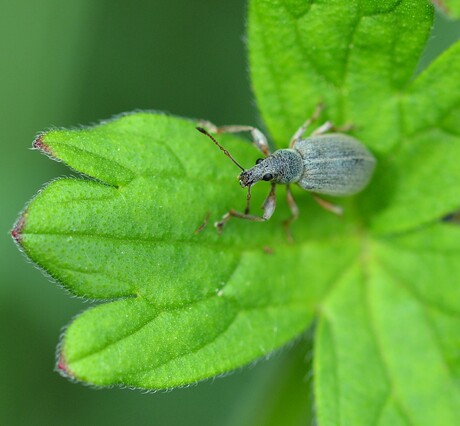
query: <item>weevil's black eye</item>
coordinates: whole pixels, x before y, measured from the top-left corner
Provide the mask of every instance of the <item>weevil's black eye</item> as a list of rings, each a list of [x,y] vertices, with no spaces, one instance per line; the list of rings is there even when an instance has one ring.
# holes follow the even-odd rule
[[[270,173],[265,174],[262,178],[265,181],[269,181],[273,179],[273,175]]]
[[[257,159],[255,164],[257,165],[258,164],[263,161],[263,158],[258,158],[260,159]]]

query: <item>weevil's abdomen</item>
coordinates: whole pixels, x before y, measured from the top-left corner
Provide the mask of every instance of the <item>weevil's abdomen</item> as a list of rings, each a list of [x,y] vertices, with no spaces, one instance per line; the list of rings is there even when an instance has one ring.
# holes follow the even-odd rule
[[[354,194],[362,190],[368,183],[372,175],[376,161],[374,157],[365,146],[352,137],[342,134],[326,134],[303,139],[297,142],[294,147],[303,158],[304,166],[303,174],[297,183],[304,189],[316,193],[337,196],[345,196]]]

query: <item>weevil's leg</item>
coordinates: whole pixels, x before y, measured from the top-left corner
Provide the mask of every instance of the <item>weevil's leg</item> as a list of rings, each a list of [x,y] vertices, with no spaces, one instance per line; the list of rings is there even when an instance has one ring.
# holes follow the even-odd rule
[[[305,133],[308,126],[318,119],[321,112],[324,108],[324,106],[322,103],[318,104],[312,116],[308,119],[305,122],[296,132],[291,139],[289,147],[292,148],[295,144],[297,142],[302,138]]]
[[[334,129],[335,129],[335,127],[333,123],[329,121],[327,121],[319,127],[313,132],[312,131],[312,136],[316,136],[324,134]]]
[[[348,123],[336,128],[335,126],[334,130],[337,132],[341,132],[345,133],[349,132],[355,128],[354,124],[350,123]]]
[[[339,132],[348,132],[353,129],[353,125],[352,124],[348,124],[338,127],[335,126],[332,122],[328,121],[327,121],[313,132],[311,136],[317,136],[323,134],[324,134],[330,131]]]
[[[322,207],[326,210],[327,210],[339,216],[343,214],[343,208],[340,206],[334,204],[321,198],[317,195],[316,194],[312,194],[313,197],[316,202]]]
[[[219,134],[226,133],[231,133],[250,132],[255,146],[260,151],[266,156],[270,155],[270,150],[266,136],[258,129],[254,127],[250,126],[242,125],[230,125],[218,127],[212,123],[207,121],[200,121],[200,125],[206,128],[211,132]]]
[[[244,212],[245,214],[249,214],[250,213],[250,209],[251,193],[251,186],[248,186],[247,201],[246,206]]]
[[[194,232],[195,235],[199,234],[207,225],[209,220],[210,214],[211,212],[209,211],[207,212],[202,224],[197,228]]]
[[[250,126],[238,125],[231,125],[219,127],[217,133],[221,134],[224,133],[229,133],[250,132],[252,137],[253,142],[257,149],[263,153],[266,156],[270,155],[270,151],[267,139],[265,135],[258,129],[254,127]]]
[[[276,193],[275,195],[276,184],[272,182],[272,186],[270,192],[264,202],[262,206],[263,212],[263,216],[258,216],[239,212],[232,209],[222,217],[221,221],[219,221],[214,224],[217,229],[220,234],[223,228],[228,221],[233,217],[244,219],[252,221],[261,222],[269,220],[273,214],[275,210],[276,206]]]
[[[275,210],[276,206],[276,183],[272,183],[271,185],[271,189],[262,206],[263,212],[264,210],[263,216],[264,220],[269,220],[273,214]]]
[[[284,225],[288,240],[291,242],[294,242],[290,228],[291,223],[295,221],[298,218],[299,214],[299,209],[294,199],[289,184],[286,189],[287,202],[289,207],[291,211],[291,217],[284,221]]]

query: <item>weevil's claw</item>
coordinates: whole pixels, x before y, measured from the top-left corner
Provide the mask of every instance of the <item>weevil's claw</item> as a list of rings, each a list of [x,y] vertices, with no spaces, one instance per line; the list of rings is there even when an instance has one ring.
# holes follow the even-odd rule
[[[224,215],[223,216],[221,220],[214,223],[215,228],[216,228],[219,235],[221,235],[223,230],[223,228],[228,221],[231,217],[233,212],[233,210],[232,208],[229,212]]]
[[[223,230],[223,228],[225,224],[225,223],[226,222],[220,221],[214,223],[214,227],[215,227],[219,235],[221,235]]]

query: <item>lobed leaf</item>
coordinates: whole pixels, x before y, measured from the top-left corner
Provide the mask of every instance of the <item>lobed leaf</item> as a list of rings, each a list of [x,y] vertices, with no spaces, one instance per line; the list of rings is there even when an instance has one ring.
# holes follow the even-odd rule
[[[165,388],[185,384],[236,368],[277,348],[300,333],[311,321],[315,304],[336,274],[356,251],[356,246],[344,237],[326,242],[315,240],[295,246],[288,246],[281,224],[287,208],[282,209],[277,220],[267,226],[234,220],[220,237],[211,225],[198,235],[194,233],[209,211],[212,220],[233,206],[244,205],[245,197],[234,179],[235,168],[209,140],[196,131],[192,122],[163,115],[140,113],[125,116],[93,128],[70,131],[54,130],[41,136],[35,146],[64,161],[74,168],[100,180],[60,179],[50,184],[30,203],[15,232],[26,253],[39,265],[74,294],[91,299],[123,299],[92,308],[77,318],[68,329],[62,342],[59,367],[63,374],[98,385],[121,384],[145,388]],[[247,142],[227,138],[227,143],[244,159],[258,154]],[[329,270],[325,273],[322,259],[332,257],[337,249],[343,252],[343,258],[328,261]],[[312,236],[326,232],[319,226],[303,232]],[[254,192],[255,201],[260,203],[264,194]],[[336,230],[346,226],[334,219]]]
[[[414,71],[432,24],[433,9],[427,0],[348,1],[252,0],[249,6],[249,40],[252,81],[261,113],[274,140],[282,147],[322,99],[328,108],[320,119],[354,123],[353,133],[378,156],[378,166],[372,183],[361,195],[339,201],[346,210],[341,220],[319,209],[303,190],[294,189],[302,217],[291,227],[296,244],[288,244],[281,224],[290,215],[285,203],[280,201],[274,217],[267,224],[232,220],[220,237],[210,224],[200,233],[194,233],[208,216],[211,223],[231,208],[243,209],[246,194],[237,186],[235,166],[187,120],[151,113],[129,114],[89,129],[54,130],[38,137],[35,147],[93,179],[60,179],[50,184],[30,203],[12,233],[30,258],[75,295],[106,302],[84,312],[69,326],[61,344],[58,367],[63,374],[96,385],[119,384],[151,389],[183,385],[234,369],[282,346],[307,328],[316,315],[314,374],[315,405],[319,424],[458,424],[460,358],[458,333],[460,308],[459,229],[438,220],[459,207],[460,136],[457,79],[460,63],[459,43],[453,46],[417,77]],[[242,164],[252,164],[259,154],[246,142],[234,137],[220,138]],[[269,186],[262,183],[254,189],[253,207],[260,205]]]
[[[253,0],[250,4],[249,53],[253,86],[260,111],[273,138],[281,146],[286,146],[293,133],[311,114],[317,103],[322,99],[328,108],[327,116],[339,125],[350,122],[355,126],[358,138],[371,146],[376,153],[386,153],[398,143],[400,137],[399,98],[401,93],[409,83],[431,27],[433,12],[428,2],[416,0],[358,1],[311,1]]]

